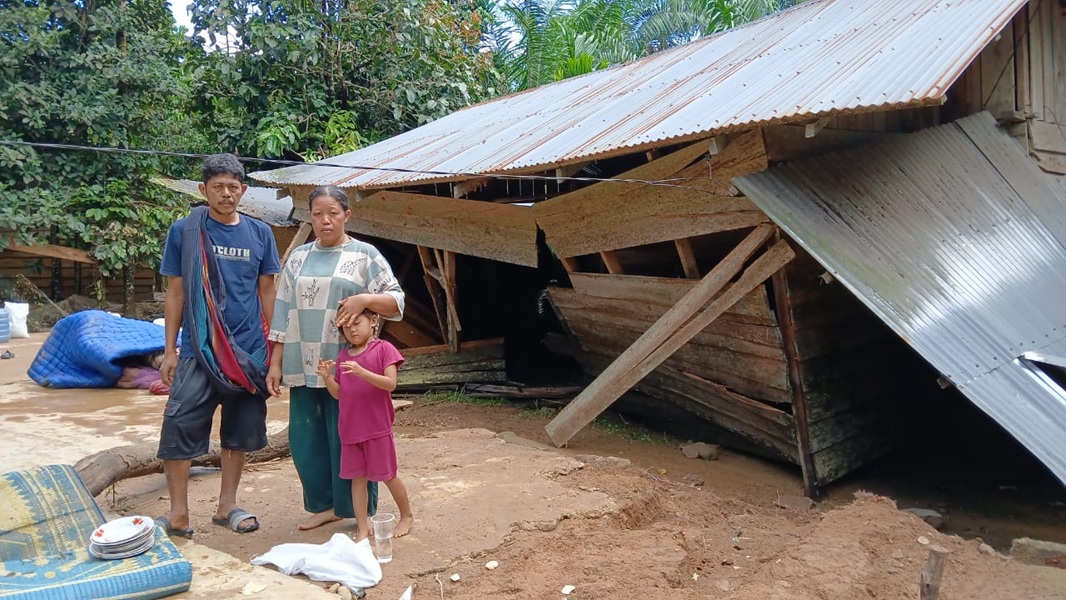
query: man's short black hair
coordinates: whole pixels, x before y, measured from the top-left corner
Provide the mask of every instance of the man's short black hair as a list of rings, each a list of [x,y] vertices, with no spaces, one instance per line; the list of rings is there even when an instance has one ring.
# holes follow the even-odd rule
[[[235,155],[226,153],[208,156],[204,160],[201,167],[202,181],[205,184],[214,176],[227,174],[236,176],[239,181],[243,183],[245,174],[244,169],[242,165]]]

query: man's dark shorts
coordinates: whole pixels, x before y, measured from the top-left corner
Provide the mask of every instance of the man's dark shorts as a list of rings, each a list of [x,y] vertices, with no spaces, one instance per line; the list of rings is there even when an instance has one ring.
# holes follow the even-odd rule
[[[179,358],[164,414],[157,458],[165,460],[189,460],[208,453],[213,416],[218,406],[222,406],[220,433],[221,445],[224,449],[248,452],[262,449],[267,445],[266,424],[266,400],[249,394],[224,394],[215,388],[202,368],[194,358]]]

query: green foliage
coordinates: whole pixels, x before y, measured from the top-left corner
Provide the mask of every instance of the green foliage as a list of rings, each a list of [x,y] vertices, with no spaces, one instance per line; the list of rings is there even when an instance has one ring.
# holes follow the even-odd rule
[[[196,104],[204,118],[202,126],[225,149],[266,158],[301,156],[309,160],[348,151],[428,122],[499,91],[491,56],[479,52],[484,11],[473,1],[409,0],[362,0],[311,2],[304,0],[194,0],[191,16],[202,51],[191,60]]]
[[[513,90],[521,90],[620,64],[742,24],[793,5],[797,0],[521,0],[500,4],[496,7],[509,25],[497,25],[490,38],[498,66]]]
[[[459,391],[435,391],[426,393],[418,403],[420,405],[444,403],[458,403],[491,406],[503,406],[512,404],[507,398],[494,397],[472,396]]]
[[[120,147],[158,147],[181,139],[168,117],[180,112],[174,100],[180,96],[181,78],[177,68],[187,43],[172,31],[173,20],[165,0],[98,0],[94,3],[69,0],[0,0],[0,139]],[[159,241],[175,211],[146,185],[149,171],[167,166],[163,161],[152,157],[0,146],[0,229],[10,231],[20,244],[52,242],[89,249],[106,277],[130,268],[154,265],[158,260]]]

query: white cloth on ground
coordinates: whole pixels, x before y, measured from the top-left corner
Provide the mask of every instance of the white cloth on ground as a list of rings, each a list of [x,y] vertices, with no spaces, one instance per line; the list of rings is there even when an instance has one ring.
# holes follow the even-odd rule
[[[329,541],[321,545],[301,543],[286,543],[274,547],[264,554],[252,558],[251,563],[255,565],[273,564],[283,573],[288,575],[303,574],[312,580],[338,582],[353,590],[376,586],[382,580],[382,570],[372,550],[368,538],[356,543],[347,534],[335,533]]]

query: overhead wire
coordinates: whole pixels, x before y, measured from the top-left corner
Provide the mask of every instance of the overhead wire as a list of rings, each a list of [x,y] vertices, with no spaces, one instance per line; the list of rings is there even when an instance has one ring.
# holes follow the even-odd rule
[[[679,184],[681,182],[704,181],[710,177],[690,177],[650,180],[623,178],[584,177],[537,175],[524,175],[520,174],[425,170],[396,167],[349,165],[330,163],[325,161],[310,163],[284,159],[267,159],[235,156],[241,162],[265,163],[290,166],[324,167],[446,177],[490,178],[505,180],[547,181],[561,182],[565,181],[595,183],[614,182],[676,188],[708,193],[708,190]],[[142,149],[43,142],[32,142],[17,140],[0,140],[0,146],[15,146],[61,150],[87,151],[103,153],[117,153],[179,158],[201,159],[212,155],[203,153],[183,152],[149,149]]]

